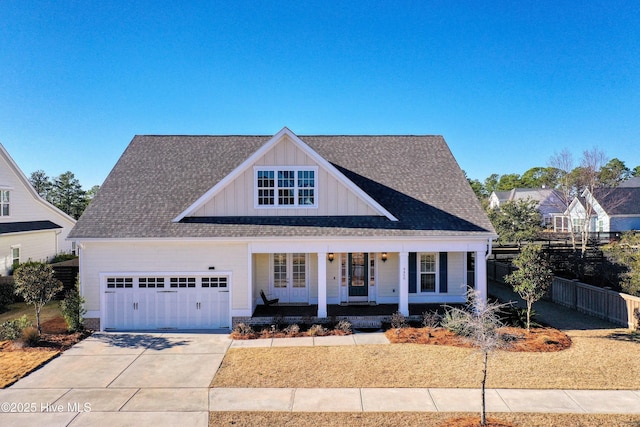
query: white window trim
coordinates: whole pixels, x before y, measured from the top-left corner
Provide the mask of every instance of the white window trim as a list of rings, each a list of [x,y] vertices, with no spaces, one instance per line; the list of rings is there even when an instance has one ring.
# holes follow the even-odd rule
[[[275,288],[275,253],[270,254],[269,259],[270,279],[269,277],[270,285],[270,291],[277,289],[293,289],[293,253],[278,252],[278,254],[285,254],[285,279],[286,285],[285,287]],[[297,253],[304,254],[305,264],[304,275],[305,273],[305,288],[310,289],[310,254],[305,252],[295,252]]]
[[[439,285],[440,267],[440,262],[439,260],[440,256],[440,252],[418,252],[416,256],[416,264],[417,262],[416,271],[417,276],[416,281],[416,295],[432,295],[440,293]],[[435,257],[434,264],[435,262],[435,276],[434,291],[422,291],[421,284],[421,277],[422,273],[421,268],[421,255],[434,255]]]
[[[254,194],[254,209],[318,209],[318,166],[254,166],[254,176],[252,186]],[[293,171],[295,180],[294,193],[294,204],[290,205],[278,205],[278,192],[279,188],[277,183],[278,179],[278,171]],[[258,203],[258,190],[257,183],[259,171],[273,171],[275,184],[274,189],[274,205],[262,205]],[[297,187],[299,171],[310,171],[314,172],[314,187]],[[314,193],[314,204],[305,205],[298,204],[298,190],[305,189],[313,189]]]
[[[8,194],[8,199],[7,203],[3,202],[2,194],[0,194],[0,218],[11,218],[12,212],[11,203],[12,205],[12,193],[11,189],[7,188],[1,188],[0,186],[0,193],[3,192],[7,192]],[[4,205],[8,205],[8,215],[3,215],[3,209]]]
[[[21,245],[17,244],[19,245],[14,245],[10,246],[10,252],[11,250],[10,256],[11,264],[10,264],[13,269],[15,264],[14,262],[15,260],[13,252],[16,248],[18,251],[18,266],[21,262],[21,255],[22,257]]]

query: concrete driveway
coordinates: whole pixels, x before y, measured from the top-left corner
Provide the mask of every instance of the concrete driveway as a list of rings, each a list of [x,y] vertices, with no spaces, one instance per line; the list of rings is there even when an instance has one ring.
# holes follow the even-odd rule
[[[65,426],[130,425],[155,427],[169,425],[208,426],[209,386],[232,340],[228,336],[228,330],[214,333],[97,333],[79,343],[40,369],[0,392],[0,423],[3,427],[32,425]]]

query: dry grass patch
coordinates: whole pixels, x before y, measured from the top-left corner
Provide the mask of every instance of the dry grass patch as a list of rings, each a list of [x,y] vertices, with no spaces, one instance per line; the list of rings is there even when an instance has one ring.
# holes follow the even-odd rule
[[[509,344],[505,349],[506,351],[527,352],[549,352],[565,350],[571,346],[571,340],[565,333],[553,328],[533,328],[529,331],[519,328],[505,327],[500,329],[501,335],[510,337]],[[432,345],[444,345],[470,348],[471,344],[463,338],[444,328],[409,328],[391,329],[384,333],[391,343],[410,343]]]
[[[50,318],[42,323],[42,333],[39,344],[34,347],[27,347],[18,342],[0,341],[0,388],[5,388],[57,356],[63,351],[67,349],[88,335],[88,333],[68,333],[66,329],[66,323],[61,316]]]
[[[443,345],[395,344],[383,345],[328,347],[252,348],[229,349],[211,387],[319,387],[323,388],[400,387],[434,387],[477,388],[480,383],[480,354],[473,349]],[[630,336],[628,331],[621,329],[609,330],[566,331],[573,345],[564,351],[546,352],[516,352],[498,351],[491,355],[487,388],[565,389],[640,389],[640,344],[635,340],[620,338]]]
[[[455,418],[474,419],[479,421],[479,417],[473,417],[466,413],[436,413],[432,412],[416,413],[412,412],[380,413],[305,413],[283,412],[211,412],[209,418],[209,425],[243,427],[255,426],[338,427],[346,426],[359,427],[433,426],[462,427],[462,424],[455,424]],[[598,427],[602,426],[615,427],[631,427],[640,425],[640,415],[586,414],[550,414],[494,413],[489,417],[507,425],[527,427]]]

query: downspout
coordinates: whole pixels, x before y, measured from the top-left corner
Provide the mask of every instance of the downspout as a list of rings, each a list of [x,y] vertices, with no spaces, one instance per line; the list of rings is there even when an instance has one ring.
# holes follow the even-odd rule
[[[492,254],[492,243],[493,239],[490,238],[489,240],[488,238],[487,253],[485,257],[485,261],[489,259],[489,258]]]

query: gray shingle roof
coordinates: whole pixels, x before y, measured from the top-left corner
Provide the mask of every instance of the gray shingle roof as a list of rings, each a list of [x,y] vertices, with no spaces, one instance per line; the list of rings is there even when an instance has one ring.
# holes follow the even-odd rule
[[[282,217],[268,218],[245,217],[187,218],[178,224],[171,221],[272,138],[272,136],[135,136],[101,187],[97,195],[70,234],[70,238],[183,238],[303,236],[429,236],[481,234],[491,235],[495,232],[442,136],[298,136],[307,144],[400,220],[393,222],[384,217]]]
[[[617,187],[615,188],[599,188],[594,190],[594,197],[602,207],[608,215],[633,215],[640,216],[640,187]]]

